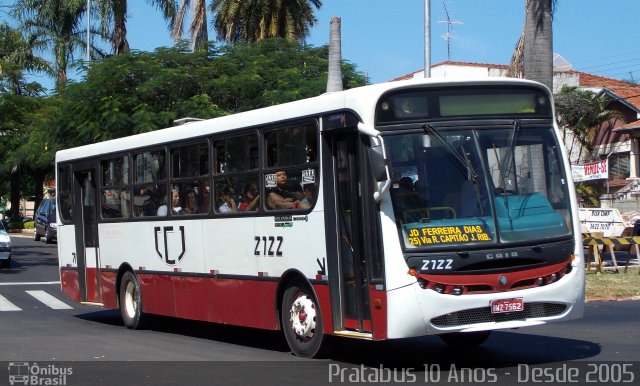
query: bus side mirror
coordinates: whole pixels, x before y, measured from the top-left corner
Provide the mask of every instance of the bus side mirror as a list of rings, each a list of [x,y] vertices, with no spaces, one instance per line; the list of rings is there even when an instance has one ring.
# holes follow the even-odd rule
[[[376,145],[369,148],[369,156],[371,165],[371,169],[373,173],[374,177],[378,182],[382,182],[387,180],[387,176],[386,163],[384,155],[384,151],[381,145]]]

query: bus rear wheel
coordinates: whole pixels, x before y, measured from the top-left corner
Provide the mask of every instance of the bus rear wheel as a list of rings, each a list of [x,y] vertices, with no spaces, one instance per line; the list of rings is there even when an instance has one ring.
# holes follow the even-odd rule
[[[123,321],[125,325],[128,329],[139,329],[143,327],[144,315],[142,311],[142,300],[140,286],[138,279],[132,272],[128,271],[124,273],[122,278],[119,291],[120,299],[120,309]]]
[[[485,342],[490,335],[491,331],[479,331],[475,332],[451,333],[438,335],[444,342],[453,347],[462,348],[468,348],[477,346]]]
[[[281,319],[285,337],[289,346],[294,354],[303,357],[314,357],[319,355],[326,339],[323,333],[323,327],[321,314],[317,301],[311,292],[304,286],[297,284],[293,284],[284,292],[281,310]]]

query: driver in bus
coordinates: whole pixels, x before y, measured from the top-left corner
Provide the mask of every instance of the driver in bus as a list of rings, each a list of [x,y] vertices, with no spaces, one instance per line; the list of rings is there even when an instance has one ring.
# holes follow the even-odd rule
[[[291,191],[288,182],[288,175],[286,171],[276,171],[276,187],[270,190],[267,196],[267,203],[270,209],[307,209],[311,206],[298,199],[296,192]]]

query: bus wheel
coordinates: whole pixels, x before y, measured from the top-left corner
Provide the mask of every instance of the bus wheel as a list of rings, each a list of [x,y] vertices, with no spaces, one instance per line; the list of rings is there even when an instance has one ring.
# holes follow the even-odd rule
[[[474,347],[479,345],[485,342],[490,335],[491,331],[479,331],[477,332],[455,333],[442,334],[438,336],[444,341],[444,342],[453,347],[466,348]]]
[[[281,309],[281,318],[285,337],[290,348],[297,355],[303,357],[313,357],[319,354],[325,338],[323,333],[323,329],[321,315],[318,304],[313,295],[305,287],[294,284],[285,291]]]
[[[124,273],[122,278],[119,292],[120,296],[120,308],[123,321],[126,327],[130,329],[141,329],[144,315],[142,311],[142,300],[139,281],[133,273],[129,271]]]

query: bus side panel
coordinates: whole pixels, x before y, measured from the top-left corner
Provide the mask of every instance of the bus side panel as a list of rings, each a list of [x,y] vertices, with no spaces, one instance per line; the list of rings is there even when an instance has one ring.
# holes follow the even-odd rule
[[[376,290],[375,285],[369,285],[369,292],[371,312],[373,328],[373,336],[374,340],[387,340],[387,293],[383,290]]]
[[[118,292],[115,286],[116,282],[117,272],[115,271],[109,271],[101,270],[101,278],[103,298],[103,303],[104,307],[113,309],[118,308],[117,298],[118,296]]]
[[[323,326],[323,332],[326,334],[334,334],[333,317],[331,309],[330,292],[329,286],[325,284],[314,284],[313,287],[316,294],[317,298],[320,308],[322,318]]]
[[[159,274],[137,273],[140,280],[143,306],[143,311],[149,313],[167,316],[177,316],[175,310],[173,276]]]
[[[77,268],[70,268],[60,267],[61,288],[63,293],[70,299],[76,302],[80,302],[80,291],[78,279],[78,273]]]
[[[75,225],[59,225],[57,232],[57,242],[59,265],[61,267],[72,266],[77,268],[76,253],[76,248]]]
[[[87,267],[86,278],[87,276],[87,301],[102,303],[102,301],[100,298],[100,290],[98,287],[98,283],[97,279],[98,269],[94,267]]]
[[[233,279],[221,278],[208,279],[207,284],[209,296],[209,321],[248,327],[274,330],[278,328],[274,304],[274,296],[277,286],[277,282],[273,280],[254,280],[246,278]]]
[[[183,276],[173,276],[172,279],[174,289],[175,305],[175,314],[182,318],[198,320],[208,320],[208,312],[211,305],[209,293],[208,289],[211,279],[201,277]]]

